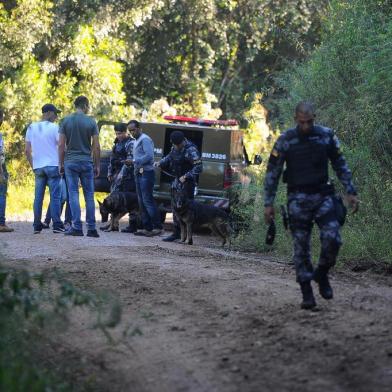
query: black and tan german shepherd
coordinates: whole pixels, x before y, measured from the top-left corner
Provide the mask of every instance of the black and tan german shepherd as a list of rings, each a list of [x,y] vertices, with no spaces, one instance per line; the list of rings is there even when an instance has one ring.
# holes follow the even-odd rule
[[[112,215],[108,225],[102,229],[106,231],[119,231],[119,222],[122,217],[128,213],[137,213],[139,210],[137,194],[133,192],[112,192],[102,202],[98,201],[99,205],[100,212],[102,220],[102,223],[108,222],[109,214]]]
[[[176,179],[172,185],[171,201],[173,213],[175,214],[181,229],[181,242],[191,245],[193,244],[192,234],[193,234],[193,226],[207,226],[214,233],[222,238],[222,246],[224,246],[229,239],[231,230],[229,222],[229,215],[222,209],[214,206],[202,204],[195,201],[189,198],[189,194],[185,186],[180,181]]]

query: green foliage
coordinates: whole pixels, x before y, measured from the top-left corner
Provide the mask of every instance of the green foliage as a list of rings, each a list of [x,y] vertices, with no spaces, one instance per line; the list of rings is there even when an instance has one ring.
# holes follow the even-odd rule
[[[392,66],[390,61],[392,54],[392,29],[390,1],[369,2],[365,0],[332,1],[330,13],[326,19],[321,44],[304,63],[294,65],[276,80],[285,94],[278,103],[280,116],[276,120],[276,124],[292,125],[294,107],[300,100],[310,100],[316,104],[318,122],[334,128],[343,142],[343,151],[353,172],[355,182],[358,187],[361,201],[360,212],[354,216],[349,216],[347,225],[343,228],[344,245],[340,253],[342,262],[355,260],[364,261],[374,260],[391,263],[392,259],[392,247],[390,239],[390,230],[392,218],[391,187],[391,162],[392,142],[390,129],[392,108],[392,101],[390,93],[392,86]],[[253,237],[256,232],[259,239],[256,244],[259,250],[264,247],[265,225],[261,222],[252,222],[253,228],[249,237]],[[278,235],[276,249],[288,254],[287,241],[281,241]],[[253,215],[262,216],[263,205],[255,205],[256,213],[248,208],[243,213]],[[318,241],[315,237],[313,250],[317,255]],[[284,200],[284,196],[279,192],[277,204]]]
[[[58,376],[54,376],[39,363],[34,362],[32,356],[34,350],[39,350],[38,343],[31,338],[57,321],[64,327],[69,311],[76,307],[82,307],[91,311],[97,315],[97,321],[95,327],[100,329],[109,339],[111,338],[108,329],[117,326],[121,319],[121,307],[117,300],[110,299],[107,295],[97,295],[81,290],[62,277],[59,273],[51,274],[34,274],[24,270],[17,270],[0,267],[0,390],[12,392],[29,390],[34,392],[51,390],[56,391],[72,390],[69,386],[58,380]]]

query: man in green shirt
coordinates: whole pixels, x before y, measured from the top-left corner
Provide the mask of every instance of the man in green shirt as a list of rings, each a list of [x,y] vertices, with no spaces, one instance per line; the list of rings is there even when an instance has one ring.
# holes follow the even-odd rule
[[[72,227],[64,234],[74,236],[83,236],[79,198],[79,179],[83,190],[86,206],[87,237],[99,237],[96,228],[94,193],[94,177],[99,176],[100,164],[100,149],[97,122],[87,115],[89,108],[89,100],[84,96],[78,96],[74,103],[76,112],[64,118],[60,125],[59,154],[59,169],[61,174],[65,174],[68,188],[70,205],[72,217]]]

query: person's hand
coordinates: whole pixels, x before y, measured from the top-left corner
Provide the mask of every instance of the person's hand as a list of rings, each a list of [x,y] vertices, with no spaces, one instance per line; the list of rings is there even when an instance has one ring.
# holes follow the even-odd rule
[[[65,166],[59,166],[59,173],[62,177],[63,176],[65,172],[64,167]]]
[[[346,194],[346,200],[348,204],[351,208],[352,209],[352,213],[356,213],[358,211],[359,207],[359,203],[360,203],[358,198],[356,195],[352,195],[348,194],[347,196]]]
[[[264,215],[265,223],[268,224],[269,224],[274,220],[275,216],[275,210],[273,206],[266,206],[264,210]]]
[[[127,159],[124,161],[125,165],[130,166],[133,164],[133,160],[129,159]]]
[[[179,179],[180,182],[183,183],[186,181],[186,177],[185,176],[181,176]]]
[[[99,177],[100,173],[100,167],[98,166],[94,166],[94,174],[95,178]]]
[[[160,163],[158,162],[154,162],[154,165],[153,163],[154,167],[159,168],[160,167]]]

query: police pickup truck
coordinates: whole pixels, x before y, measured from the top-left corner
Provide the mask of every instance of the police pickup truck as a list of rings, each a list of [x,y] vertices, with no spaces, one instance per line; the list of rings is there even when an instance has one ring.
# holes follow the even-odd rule
[[[177,123],[155,123],[141,122],[142,131],[150,136],[154,142],[155,152],[155,161],[159,161],[164,156],[168,154],[171,148],[170,135],[173,131],[179,130],[183,132],[186,138],[193,142],[197,147],[201,154],[203,165],[203,171],[199,178],[195,199],[199,202],[211,204],[229,211],[230,203],[230,191],[234,185],[244,185],[249,182],[249,177],[244,173],[244,169],[250,164],[243,142],[243,131],[234,128],[235,124],[234,120],[221,121],[196,119],[176,116],[168,117],[164,118]],[[173,178],[156,168],[156,180],[154,190],[154,197],[161,211],[170,212],[170,185]],[[102,150],[101,155],[101,166],[100,175],[95,181],[95,192],[110,192],[110,187],[107,177],[107,171],[111,150]],[[113,126],[116,122],[110,121],[99,121],[98,126],[101,134],[104,129],[106,135],[114,135]],[[253,164],[260,164],[261,160],[257,155]]]

